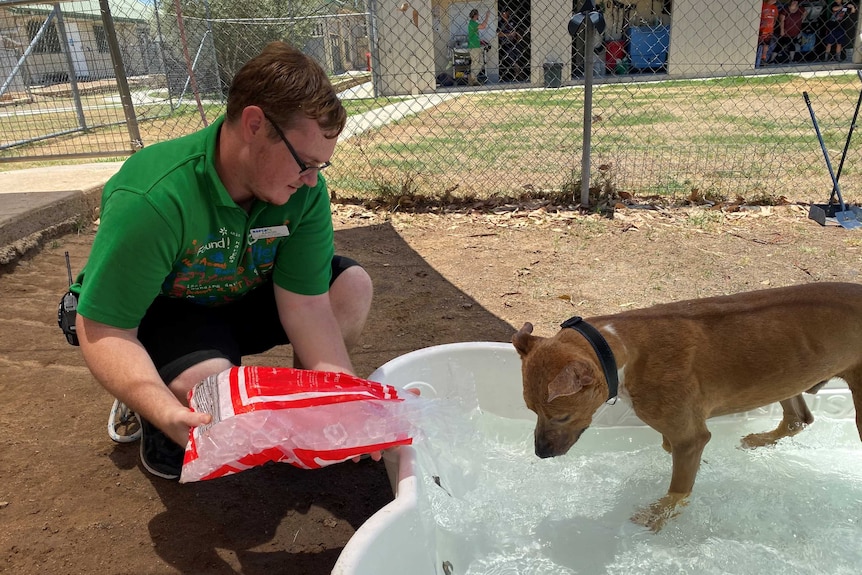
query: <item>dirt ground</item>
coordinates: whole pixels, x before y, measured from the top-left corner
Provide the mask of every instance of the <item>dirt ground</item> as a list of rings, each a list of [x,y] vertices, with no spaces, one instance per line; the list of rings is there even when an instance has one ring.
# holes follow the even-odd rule
[[[314,575],[329,573],[346,541],[365,520],[393,498],[382,463],[367,460],[310,471],[272,464],[219,480],[183,485],[149,476],[138,463],[137,444],[114,444],[104,431],[112,399],[92,380],[76,348],[69,347],[56,326],[56,305],[66,283],[64,252],[68,250],[75,271],[85,263],[92,242],[93,230],[48,241],[37,254],[0,274],[0,574],[56,574],[292,573]],[[808,218],[804,206],[767,207],[732,213],[694,209],[622,209],[611,219],[527,206],[500,208],[491,213],[383,214],[341,204],[334,207],[338,251],[362,261],[376,282],[376,301],[363,343],[353,354],[358,372],[365,377],[388,360],[418,348],[457,341],[507,341],[525,321],[533,322],[539,335],[552,335],[563,320],[668,301],[817,281],[860,281],[862,231],[819,225]],[[288,347],[252,359],[259,364],[290,365]]]

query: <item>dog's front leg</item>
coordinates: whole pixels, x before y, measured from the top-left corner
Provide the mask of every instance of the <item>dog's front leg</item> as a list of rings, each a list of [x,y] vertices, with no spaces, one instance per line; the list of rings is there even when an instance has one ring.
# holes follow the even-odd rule
[[[669,443],[672,454],[673,468],[670,486],[667,494],[652,504],[639,510],[632,516],[631,521],[644,526],[655,532],[660,531],[667,521],[679,514],[679,508],[685,505],[693,487],[695,479],[700,463],[703,450],[711,436],[703,423],[700,430],[693,437],[684,441],[674,441],[665,436],[665,442]]]

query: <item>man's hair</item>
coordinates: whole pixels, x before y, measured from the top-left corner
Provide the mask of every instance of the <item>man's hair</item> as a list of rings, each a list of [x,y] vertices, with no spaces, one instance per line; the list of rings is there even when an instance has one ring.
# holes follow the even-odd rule
[[[276,41],[268,44],[261,53],[249,60],[235,75],[228,92],[226,122],[238,120],[245,108],[252,105],[261,107],[281,128],[288,129],[300,115],[316,121],[327,138],[335,138],[344,128],[346,121],[346,112],[325,72],[316,61],[287,43]]]
[[[475,8],[471,10],[469,14],[469,18],[471,19],[478,16],[479,12],[477,8],[476,10]]]

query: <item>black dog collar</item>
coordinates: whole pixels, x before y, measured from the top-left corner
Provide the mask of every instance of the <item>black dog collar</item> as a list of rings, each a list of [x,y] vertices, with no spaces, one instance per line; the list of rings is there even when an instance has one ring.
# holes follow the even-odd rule
[[[615,398],[618,394],[618,386],[619,382],[616,362],[612,351],[608,343],[598,330],[578,316],[574,316],[561,324],[561,328],[570,328],[582,334],[592,346],[597,355],[607,381],[609,392],[608,401]]]

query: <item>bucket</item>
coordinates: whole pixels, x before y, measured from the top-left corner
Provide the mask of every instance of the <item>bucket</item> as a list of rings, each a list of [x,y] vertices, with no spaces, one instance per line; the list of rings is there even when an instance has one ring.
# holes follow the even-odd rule
[[[544,87],[549,88],[560,88],[562,81],[562,72],[563,64],[560,62],[551,62],[543,64],[544,78]]]
[[[625,56],[625,42],[618,40],[608,42],[606,46],[605,61],[606,68],[608,72],[613,73],[615,72],[618,61],[622,60]]]
[[[481,479],[454,461],[447,462],[448,445],[440,444],[435,457],[419,457],[420,446],[403,446],[383,457],[396,498],[362,525],[345,545],[331,575],[437,575],[447,572],[460,575],[481,562],[487,548],[494,545],[479,532],[474,539],[457,539],[434,523],[428,489],[457,486],[448,496],[458,498],[470,512],[470,518],[453,517],[451,522],[472,525],[482,513],[473,514],[476,507],[488,506],[488,500],[474,502],[475,493],[482,492]],[[436,398],[503,421],[520,420],[532,425],[537,419],[524,402],[520,357],[512,344],[499,342],[460,342],[416,350],[391,360],[369,375],[370,380],[400,388],[419,388],[423,398]],[[523,561],[546,565],[557,557],[575,557],[583,573],[604,573],[611,561],[624,558],[635,562],[633,549],[659,537],[642,538],[642,529],[632,527],[618,499],[606,503],[589,504],[590,509],[608,508],[590,518],[560,519],[551,508],[546,531],[529,551],[535,555]],[[620,401],[617,405],[604,405],[594,416],[588,435],[603,432],[624,432],[619,443],[598,441],[603,455],[633,441],[649,447],[660,462],[665,456],[658,447],[657,433],[645,425],[630,408]],[[814,414],[853,421],[855,406],[845,382],[832,379],[820,392],[805,399]],[[761,417],[765,428],[783,417],[778,404],[746,413],[723,416],[709,422],[725,420],[726,425],[739,426]],[[567,553],[574,541],[555,535],[554,529],[578,529],[580,545],[598,557],[592,564],[588,553]],[[580,467],[584,442],[557,465]],[[523,457],[532,459],[530,434],[523,436]],[[667,556],[668,547],[658,542],[656,549],[660,556]],[[709,527],[696,536],[709,542]],[[522,572],[517,564],[507,572]],[[510,506],[510,501],[499,501],[499,506]],[[603,486],[611,485],[611,478],[605,478]],[[682,522],[671,529],[684,529]],[[607,501],[608,492],[598,494]],[[443,480],[435,486],[430,480]],[[703,513],[707,503],[700,502]]]
[[[606,66],[604,62],[599,58],[593,59],[593,72],[594,76],[605,76],[606,70]]]
[[[630,71],[630,63],[626,57],[617,61],[614,72],[615,74],[620,75],[628,74]]]

